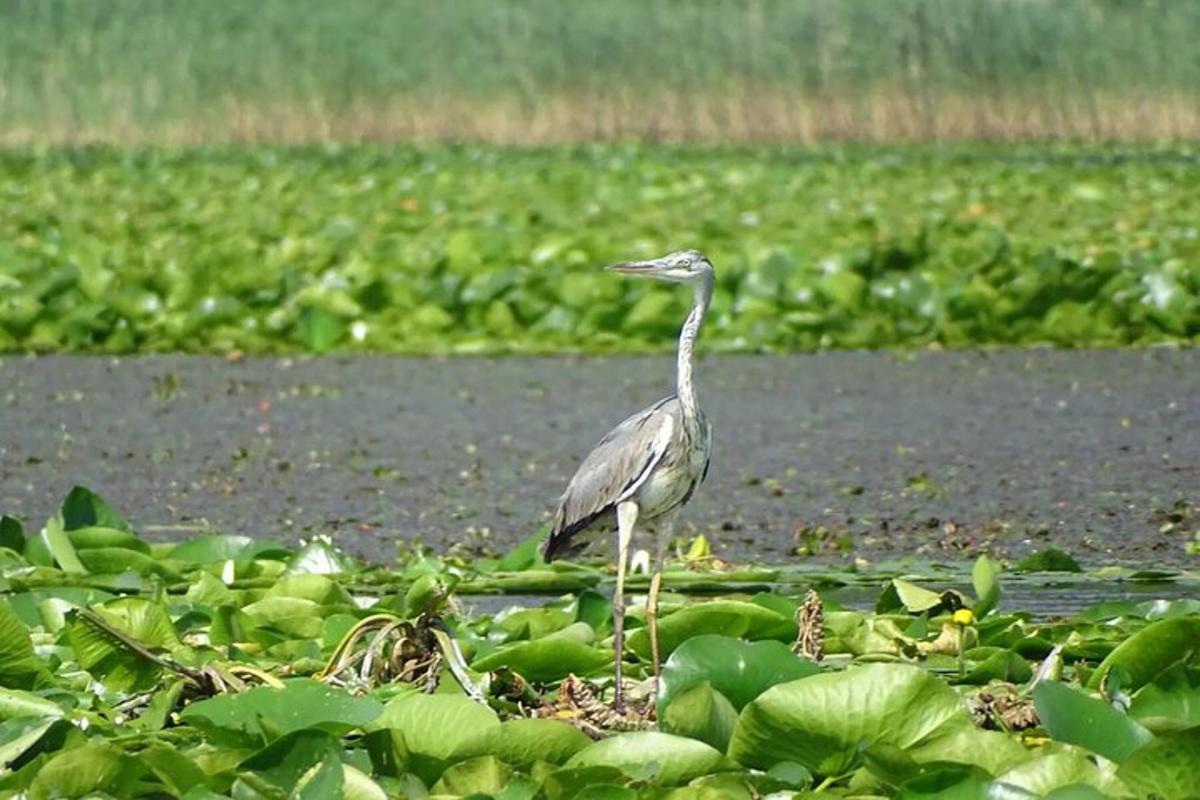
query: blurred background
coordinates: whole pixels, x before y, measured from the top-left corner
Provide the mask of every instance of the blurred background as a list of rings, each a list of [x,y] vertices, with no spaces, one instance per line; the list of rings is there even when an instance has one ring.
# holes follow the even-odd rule
[[[169,0],[12,0],[0,14],[0,350],[257,352],[355,350],[416,353],[607,351],[667,348],[685,300],[660,287],[614,282],[591,268],[603,262],[688,246],[707,249],[721,268],[716,315],[704,346],[728,350],[991,344],[1103,345],[1194,340],[1200,333],[1197,162],[1191,140],[1200,130],[1200,5],[1112,0],[790,0],[632,2],[307,0],[173,2]]]
[[[716,310],[703,347],[724,350],[1049,343],[1062,346],[1194,341],[1200,333],[1200,197],[1194,136],[1200,131],[1200,5],[1112,0],[725,0],[721,2],[384,1],[9,0],[0,14],[0,351],[259,352],[355,350],[408,353],[603,352],[669,348],[686,300],[665,288],[603,277],[598,264],[688,246],[707,249],[720,268]]]
[[[9,143],[67,142],[160,143],[469,140],[523,144],[622,138],[717,142],[806,142],[948,138],[1129,140],[1193,137],[1200,132],[1199,6],[1171,0],[895,0],[745,0],[559,3],[552,0],[467,0],[446,4],[406,0],[269,0],[248,4],[234,0],[8,0],[0,11],[5,34],[0,41],[0,124]]]

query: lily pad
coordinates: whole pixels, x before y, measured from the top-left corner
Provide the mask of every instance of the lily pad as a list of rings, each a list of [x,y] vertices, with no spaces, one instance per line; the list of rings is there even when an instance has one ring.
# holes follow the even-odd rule
[[[915,667],[896,664],[873,664],[776,685],[745,706],[740,716],[729,749],[729,755],[747,767],[766,770],[781,762],[797,762],[817,775],[840,775],[860,763],[863,749],[879,744],[905,751],[916,760],[949,760],[972,765],[990,757],[983,745],[991,741],[984,732],[976,730],[954,690],[929,673]]]
[[[713,600],[684,606],[659,620],[660,655],[665,658],[688,639],[704,634],[715,634],[752,640],[771,639],[793,642],[798,628],[794,621],[758,604],[731,600]],[[648,629],[644,627],[633,631],[627,638],[627,647],[643,659],[651,657],[651,646]]]
[[[646,731],[619,734],[596,742],[572,757],[566,764],[566,768],[589,767],[615,767],[635,778],[652,779],[657,784],[667,786],[679,785],[706,774],[736,768],[718,751],[706,744],[692,739],[659,732]]]
[[[1089,682],[1091,688],[1099,688],[1109,671],[1119,667],[1127,677],[1124,686],[1127,691],[1134,691],[1153,680],[1157,676],[1177,664],[1189,663],[1200,658],[1200,617],[1179,617],[1158,620],[1137,632],[1121,643],[1104,659],[1093,674]]]
[[[346,691],[327,686],[308,679],[296,679],[286,683],[283,688],[259,687],[234,695],[222,695],[193,703],[180,712],[181,720],[204,731],[215,740],[234,746],[260,745],[302,729],[316,729],[339,735],[365,726],[381,717],[384,707],[370,698],[352,696]]]
[[[1041,681],[1034,689],[1033,696],[1039,719],[1051,736],[1057,740],[1079,745],[1114,761],[1121,762],[1153,738],[1149,731],[1105,702],[1087,695],[1081,691],[1054,681]]]
[[[560,679],[570,674],[589,675],[612,663],[613,653],[571,639],[551,637],[516,643],[504,646],[474,661],[471,666],[475,671],[486,672],[507,668],[514,670],[530,681],[545,682]]]
[[[772,640],[750,643],[724,636],[707,634],[690,638],[674,651],[663,666],[657,705],[660,715],[673,698],[697,683],[707,681],[739,710],[764,691],[774,685],[820,673],[820,668],[793,653],[787,645]]]

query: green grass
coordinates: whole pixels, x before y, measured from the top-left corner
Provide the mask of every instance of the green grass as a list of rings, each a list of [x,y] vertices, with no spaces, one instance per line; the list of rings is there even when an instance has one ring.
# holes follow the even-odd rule
[[[707,250],[718,270],[718,288],[702,345],[721,350],[1054,344],[1068,346],[1195,342],[1200,335],[1199,161],[1193,151],[1023,148],[788,150],[599,146],[575,149],[381,148],[8,152],[0,162],[0,350],[139,352],[377,351],[398,353],[628,351],[670,348],[689,299],[681,291],[601,272],[603,264],[690,246]]]
[[[0,141],[315,141],[401,138],[554,141],[635,136],[692,140],[955,138],[1182,138],[1200,133],[1200,62],[1190,56],[1200,35],[1200,6],[1189,2],[1126,3],[1115,0],[730,0],[719,2],[487,0],[429,3],[422,0],[262,0],[251,5],[235,0],[12,0],[0,8]]]
[[[500,559],[462,559],[415,551],[394,565],[359,565],[320,539],[298,548],[236,535],[206,534],[176,544],[145,542],[121,514],[78,486],[39,532],[0,516],[0,797],[326,798],[440,797],[551,800],[583,796],[657,800],[783,796],[820,787],[822,797],[1185,798],[1200,784],[1199,602],[1192,599],[1106,602],[1060,619],[1036,619],[1005,601],[1006,572],[1029,569],[980,557],[972,567],[907,563],[892,570],[810,573],[792,568],[732,568],[695,554],[666,568],[659,627],[664,664],[657,697],[651,688],[651,645],[640,600],[630,604],[624,662],[629,714],[614,715],[612,573],[586,564],[542,564],[534,537]],[[1085,574],[1040,573],[1032,581],[1195,581],[1195,575],[1113,568]],[[847,584],[881,589],[874,610],[845,609],[827,597]],[[516,593],[499,613],[480,611],[478,592]],[[644,593],[648,577],[636,575],[632,592]]]

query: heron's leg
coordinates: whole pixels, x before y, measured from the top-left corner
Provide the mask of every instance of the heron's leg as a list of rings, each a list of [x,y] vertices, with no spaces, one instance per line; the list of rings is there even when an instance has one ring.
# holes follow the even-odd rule
[[[657,691],[660,674],[660,647],[658,635],[658,602],[666,549],[672,538],[675,517],[671,516],[660,524],[656,539],[656,544],[652,567],[652,577],[646,601],[646,617],[651,641],[653,672],[655,680],[655,690]]]
[[[625,501],[618,504],[616,511],[618,528],[618,545],[616,586],[613,599],[614,629],[614,659],[615,679],[614,708],[619,713],[624,713],[624,702],[622,682],[622,672],[624,648],[624,625],[625,619],[624,584],[629,548],[639,509],[634,501]]]

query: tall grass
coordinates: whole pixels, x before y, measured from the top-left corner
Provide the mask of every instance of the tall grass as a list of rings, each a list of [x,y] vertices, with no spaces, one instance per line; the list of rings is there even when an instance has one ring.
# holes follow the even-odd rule
[[[777,140],[983,138],[1139,139],[1200,137],[1200,2],[1185,0],[634,0],[254,0],[3,0],[0,4],[0,142],[73,141],[310,141],[409,138],[531,142],[626,137],[678,140]]]

